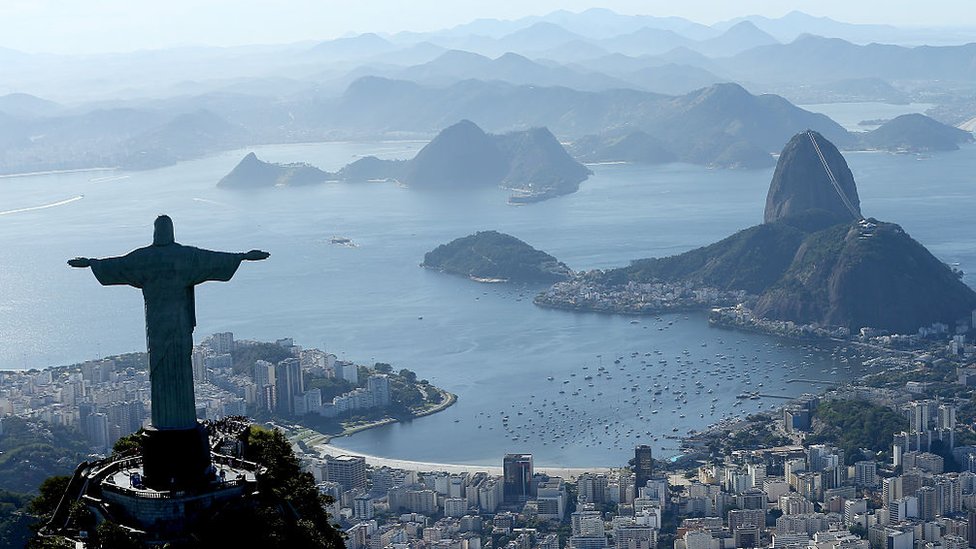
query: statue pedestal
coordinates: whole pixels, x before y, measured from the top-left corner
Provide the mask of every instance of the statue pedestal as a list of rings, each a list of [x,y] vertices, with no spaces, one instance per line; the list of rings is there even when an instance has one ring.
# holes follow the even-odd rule
[[[150,427],[144,433],[142,454],[143,460],[144,481],[146,485],[156,489],[165,490],[190,488],[207,483],[207,470],[212,465],[207,430],[198,423],[194,429],[160,430]]]

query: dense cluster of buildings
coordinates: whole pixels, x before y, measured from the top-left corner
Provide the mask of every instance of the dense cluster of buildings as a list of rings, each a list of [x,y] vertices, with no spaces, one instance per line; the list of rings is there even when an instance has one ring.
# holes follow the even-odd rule
[[[675,311],[729,306],[740,302],[747,296],[744,291],[737,290],[729,291],[697,286],[686,282],[667,283],[663,282],[645,283],[630,282],[617,286],[611,286],[593,281],[584,275],[567,281],[557,283],[536,297],[534,301],[537,305],[558,308],[576,310],[576,309],[629,314],[654,314]]]
[[[930,398],[927,383],[910,381],[901,388],[846,386],[821,396],[805,395],[784,408],[775,431],[795,441],[792,445],[755,450],[735,449],[722,459],[713,456],[694,467],[667,475],[657,472],[650,447],[637,447],[630,467],[561,478],[537,473],[530,454],[506,454],[500,475],[483,472],[424,472],[367,466],[363,458],[344,456],[306,461],[320,482],[320,488],[334,497],[333,512],[348,533],[350,549],[491,548],[498,549],[651,549],[662,547],[681,549],[785,548],[790,549],[960,549],[976,547],[976,447],[957,445],[959,401]],[[890,457],[864,449],[848,450],[826,443],[812,444],[805,441],[821,399],[864,401],[894,409],[905,417],[906,430],[893,434]],[[975,368],[959,368],[957,384],[969,387],[976,381]],[[354,476],[335,469],[356,467]]]
[[[315,413],[333,417],[363,409],[388,406],[391,401],[389,378],[379,374],[367,375],[364,386],[323,403],[320,389],[304,387],[308,376],[343,378],[353,386],[360,385],[358,366],[316,349],[302,349],[287,338],[276,341],[290,356],[274,364],[259,360],[251,372],[235,372],[232,354],[237,347],[256,344],[248,341],[236,341],[231,332],[213,334],[194,349],[191,359],[195,384],[195,396],[198,418],[214,420],[222,417],[246,415],[249,410],[265,409],[283,417]],[[90,441],[92,453],[106,453],[118,437],[130,434],[148,424],[151,399],[148,372],[140,355],[126,355],[62,367],[22,371],[0,371],[0,418],[10,415],[44,420],[49,423],[77,429]]]
[[[385,467],[368,467],[364,458],[356,456],[327,456],[323,459],[305,459],[305,465],[319,481],[319,489],[333,498],[332,514],[341,521],[348,536],[347,547],[352,549],[396,547],[406,548],[433,547],[472,549],[487,547],[517,549],[570,547],[574,549],[654,549],[671,498],[668,479],[654,471],[650,447],[642,446],[635,451],[635,467],[583,474],[571,480],[536,472],[531,454],[509,454],[504,457],[500,476],[482,472],[423,472]],[[564,522],[571,526],[562,541],[557,531]],[[605,510],[612,506],[619,511],[608,515]]]
[[[578,475],[567,480],[534,472],[531,454],[508,454],[504,458],[501,476],[480,472],[424,472],[367,466],[363,457],[337,456],[307,462],[323,492],[334,497],[332,512],[346,529],[349,549],[417,548],[472,549],[486,547],[513,549],[654,549],[664,542],[676,549],[788,548],[793,549],[962,549],[976,545],[976,510],[976,460],[970,458],[976,449],[969,447],[956,452],[963,463],[962,471],[945,472],[941,456],[917,450],[902,452],[899,465],[861,458],[852,463],[843,449],[827,444],[809,444],[748,451],[735,451],[723,461],[705,464],[684,475],[658,475],[648,446],[637,447],[632,467]],[[907,412],[918,418],[909,434],[940,430],[935,425],[953,415],[951,408],[939,407],[944,417],[925,424],[920,423],[931,403],[909,405]]]

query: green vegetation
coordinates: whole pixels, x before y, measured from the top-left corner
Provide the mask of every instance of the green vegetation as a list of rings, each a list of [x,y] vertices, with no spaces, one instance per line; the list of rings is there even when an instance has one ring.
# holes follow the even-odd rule
[[[0,489],[0,547],[23,547],[32,534],[31,525],[34,521],[33,517],[29,515],[27,509],[30,497],[24,494],[20,494]]]
[[[305,382],[305,390],[318,388],[321,392],[323,402],[329,401],[339,395],[353,390],[356,386],[344,379],[313,376],[306,375]]]
[[[242,435],[245,459],[258,462],[268,469],[258,476],[258,492],[256,497],[240,499],[220,509],[210,518],[201,522],[195,531],[186,533],[186,541],[167,544],[174,549],[194,549],[208,547],[260,547],[272,549],[309,548],[341,549],[344,545],[342,533],[333,526],[325,509],[332,500],[318,492],[313,475],[301,471],[301,466],[288,441],[280,431],[253,426]],[[72,526],[88,533],[88,546],[100,549],[134,549],[143,545],[126,527],[109,521],[96,524],[94,515],[85,504],[75,502],[68,513]],[[66,475],[46,479],[40,486],[40,494],[26,506],[26,510],[39,518],[39,523],[46,522],[52,515],[70,480]],[[35,539],[30,540],[30,549],[60,547],[58,539]],[[6,518],[4,493],[0,493],[0,519]],[[0,520],[0,537],[6,533],[7,520]],[[22,508],[24,501],[16,501]],[[17,546],[3,543],[3,547]]]
[[[288,358],[292,358],[291,351],[275,343],[260,342],[262,343],[236,345],[231,354],[234,372],[240,374],[253,374],[252,370],[253,366],[257,360],[263,360],[270,363],[275,364]]]
[[[753,415],[747,418],[751,423],[749,428],[739,430],[723,440],[723,449],[725,454],[730,454],[734,450],[767,448],[790,444],[790,439],[775,433],[773,429],[775,421],[771,416],[759,415]]]
[[[803,231],[785,223],[759,225],[746,229],[716,243],[675,256],[637,260],[627,267],[608,271],[605,276],[606,284],[622,284],[628,282],[677,281],[686,280],[694,283],[725,290],[743,290],[755,294],[761,293],[778,280],[785,272],[806,235]]]
[[[439,246],[425,255],[422,266],[469,277],[520,282],[536,282],[549,283],[567,279],[572,275],[572,271],[549,254],[536,249],[515,237],[495,231],[481,231],[471,235],[456,239],[447,244]]]
[[[88,454],[88,444],[78,431],[62,426],[48,424],[42,421],[11,416],[3,419],[4,434],[0,438],[0,489],[18,492],[32,492],[48,477],[53,474],[66,474],[72,472],[77,464]]]
[[[900,414],[888,408],[862,401],[844,400],[824,401],[818,406],[815,415],[814,432],[807,440],[811,443],[829,442],[844,450],[848,461],[852,462],[860,453],[859,448],[866,448],[876,452],[882,452],[888,450],[893,434],[907,428],[907,420]]]
[[[245,458],[267,466],[267,472],[258,477],[258,496],[255,502],[219,514],[199,532],[199,541],[186,547],[245,547],[290,548],[322,547],[338,549],[344,546],[342,535],[331,523],[325,508],[331,502],[328,497],[318,493],[313,475],[301,471],[300,464],[285,436],[279,431],[252,426],[244,435]]]
[[[441,403],[443,398],[440,392],[428,384],[427,380],[418,380],[416,373],[408,369],[400,369],[397,373],[388,363],[376,363],[372,369],[359,366],[359,385],[354,385],[341,379],[318,376],[307,376],[305,382],[306,388],[320,388],[323,401],[327,401],[341,394],[366,385],[367,377],[376,373],[383,373],[389,377],[391,402],[388,407],[360,410],[335,418],[329,418],[313,413],[298,418],[298,423],[319,432],[332,435],[337,435],[350,428],[391,418],[401,421],[411,420],[419,413]],[[273,419],[265,411],[251,414],[257,419]]]

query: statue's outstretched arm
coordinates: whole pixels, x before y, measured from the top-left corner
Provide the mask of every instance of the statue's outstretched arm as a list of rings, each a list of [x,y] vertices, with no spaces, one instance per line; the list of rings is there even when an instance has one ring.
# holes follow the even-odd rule
[[[250,261],[255,261],[267,259],[271,255],[268,252],[260,250],[251,250],[245,253],[243,259]]]
[[[78,257],[71,259],[67,262],[69,266],[79,268],[87,268],[91,266],[91,259],[83,257]]]

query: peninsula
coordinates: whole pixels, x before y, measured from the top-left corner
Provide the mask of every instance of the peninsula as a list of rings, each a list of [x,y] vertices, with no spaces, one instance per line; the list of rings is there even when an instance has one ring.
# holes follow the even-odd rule
[[[713,313],[712,321],[751,328],[773,327],[781,333],[784,326],[808,326],[803,334],[848,335],[862,332],[911,334],[934,327],[952,327],[969,318],[976,307],[976,293],[959,279],[959,275],[896,225],[862,217],[854,178],[838,149],[817,132],[808,131],[795,135],[782,151],[768,193],[763,224],[739,232],[719,242],[675,256],[637,260],[629,266],[610,270],[585,272],[538,295],[534,301],[539,306],[634,314],[650,314],[679,309],[728,307]]]

